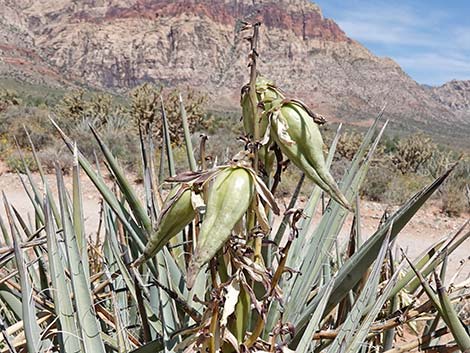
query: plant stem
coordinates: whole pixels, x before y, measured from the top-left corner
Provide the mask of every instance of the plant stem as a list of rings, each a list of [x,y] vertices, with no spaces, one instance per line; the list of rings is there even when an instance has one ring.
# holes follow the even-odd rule
[[[258,150],[259,146],[258,145],[260,138],[260,133],[258,113],[256,88],[257,74],[257,52],[259,33],[259,28],[261,24],[258,22],[252,25],[253,30],[253,34],[251,38],[250,65],[249,97],[253,124],[253,152],[254,156],[253,161],[253,169],[258,173],[259,155]],[[255,262],[259,262],[262,261],[261,256],[262,238],[255,238],[254,257]],[[257,207],[256,200],[254,200],[251,208]]]
[[[284,248],[281,252],[281,258],[278,266],[273,276],[271,283],[271,288],[269,292],[265,297],[263,305],[266,309],[267,308],[276,288],[281,278],[282,273],[284,272],[287,258],[292,242],[293,238],[289,239]],[[265,325],[265,321],[262,315],[259,315],[257,321],[256,325],[251,335],[243,344],[249,349],[256,341],[261,334],[264,329]]]

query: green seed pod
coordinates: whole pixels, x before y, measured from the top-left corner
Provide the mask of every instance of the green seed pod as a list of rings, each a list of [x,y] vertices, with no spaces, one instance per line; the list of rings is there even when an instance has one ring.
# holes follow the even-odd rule
[[[260,105],[264,113],[260,117],[260,136],[264,135],[268,126],[268,120],[266,114],[272,107],[273,102],[280,101],[285,98],[280,91],[274,86],[274,83],[261,76],[258,76],[256,84],[257,101],[256,102],[257,105],[256,110],[257,112]],[[253,135],[253,127],[254,125],[251,104],[249,96],[249,86],[245,85],[242,90],[241,101],[243,120],[243,124],[246,135]]]
[[[270,111],[274,105],[279,104],[284,99],[284,95],[280,91],[274,84],[273,82],[261,76],[258,76],[256,84],[257,99],[256,101],[257,107],[256,111],[260,113],[259,119],[260,137],[264,137],[268,128],[269,121],[268,116]],[[249,94],[249,86],[245,85],[242,90],[241,102],[243,119],[244,130],[247,135],[253,135],[253,131],[254,125],[250,99]],[[259,159],[263,164],[266,172],[269,176],[273,168],[275,157],[273,152],[269,150],[269,144],[267,140],[266,142],[259,150]],[[263,111],[259,112],[259,107]]]
[[[165,246],[169,241],[186,227],[195,217],[195,212],[191,200],[191,191],[188,187],[182,186],[178,186],[171,191],[164,203],[164,207],[158,221],[158,227],[155,233],[153,233],[147,243],[143,253],[135,263],[135,266],[138,266],[151,258]]]
[[[313,181],[321,188],[328,193],[331,197],[348,210],[353,210],[345,197],[341,192],[326,166],[323,151],[323,140],[318,126],[314,121],[312,117],[300,103],[296,102],[283,103],[279,109],[274,111],[271,124],[271,135],[286,156]]]
[[[197,242],[195,252],[188,267],[187,278],[187,283],[188,289],[192,287],[196,277],[203,265],[211,260],[222,247],[229,238],[234,227],[241,219],[250,206],[254,193],[254,184],[253,179],[249,172],[242,168],[228,168],[219,174],[216,178],[209,192],[207,204],[206,215],[203,221]]]

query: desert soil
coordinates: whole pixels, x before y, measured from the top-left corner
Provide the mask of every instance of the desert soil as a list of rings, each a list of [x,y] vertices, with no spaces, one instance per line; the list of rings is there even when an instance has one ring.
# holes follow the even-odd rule
[[[441,213],[436,205],[430,203],[420,210],[398,236],[397,245],[403,248],[409,255],[413,259],[442,237],[453,233],[470,218],[470,214],[465,214],[458,217],[449,217]],[[26,193],[21,183],[18,175],[7,171],[4,165],[0,161],[0,191],[4,192],[9,202],[23,215],[28,214],[33,217],[33,209]],[[100,198],[96,189],[87,176],[82,176],[82,185],[84,212],[86,219],[85,224],[88,236],[96,239],[96,230],[99,222],[100,206]],[[367,237],[373,234],[377,227],[387,206],[383,204],[362,200],[360,204],[362,219],[361,227],[363,236]],[[452,274],[460,267],[460,263],[464,260],[463,270],[458,277],[459,281],[467,278],[470,273],[470,240],[466,240],[451,256],[447,267]],[[342,231],[341,238],[346,238],[350,230],[352,218],[350,215]],[[51,175],[46,175],[49,184],[56,195],[55,177]],[[72,184],[71,177],[66,175],[65,180],[66,186],[70,189]],[[39,175],[34,174],[33,178],[38,185],[42,185]],[[0,214],[3,218],[5,214],[2,201],[0,208]],[[142,187],[136,183],[137,190],[142,194]],[[301,198],[299,207],[306,201]],[[22,176],[26,183],[26,177]]]

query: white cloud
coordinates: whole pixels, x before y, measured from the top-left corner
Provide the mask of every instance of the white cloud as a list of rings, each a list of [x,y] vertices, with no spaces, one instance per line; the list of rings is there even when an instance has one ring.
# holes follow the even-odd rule
[[[459,26],[459,27],[454,28],[451,32],[452,37],[452,41],[455,45],[457,47],[461,49],[462,50],[469,50],[470,52],[470,27]]]
[[[360,41],[377,43],[385,45],[394,44],[409,45],[430,46],[435,45],[435,35],[440,31],[434,29],[442,14],[429,13],[424,16],[420,15],[413,9],[408,6],[398,6],[383,2],[372,4],[357,5],[352,8],[345,8],[341,9],[335,19],[343,30],[352,38]]]
[[[319,0],[320,6],[324,6],[328,16],[333,18],[345,32],[348,36],[360,42],[377,55],[390,57],[397,61],[417,82],[432,84],[441,84],[454,78],[459,79],[470,79],[470,28],[464,21],[459,22],[464,14],[460,15],[443,6],[432,6],[426,2],[410,2],[400,1],[386,2],[382,0],[347,0]]]
[[[361,42],[370,42],[387,45],[393,44],[408,45],[431,46],[435,44],[435,42],[431,36],[419,34],[411,31],[407,28],[402,27],[385,22],[381,23],[377,22],[360,22],[352,20],[337,20],[338,24],[346,33],[350,37]]]
[[[414,78],[419,82],[434,85],[439,85],[452,79],[460,79],[458,80],[470,79],[470,62],[463,56],[456,54],[449,55],[438,53],[422,53],[420,54],[405,56],[399,56],[394,58],[398,63],[404,67],[405,71],[414,73]]]

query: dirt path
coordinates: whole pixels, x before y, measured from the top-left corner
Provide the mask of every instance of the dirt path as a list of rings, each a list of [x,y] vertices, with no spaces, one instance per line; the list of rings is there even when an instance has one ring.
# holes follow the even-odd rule
[[[408,252],[413,259],[443,236],[448,235],[456,231],[470,216],[467,214],[460,217],[450,218],[440,213],[437,207],[431,204],[420,210],[417,214],[403,230],[398,237],[397,244]],[[17,175],[6,171],[0,163],[0,191],[4,192],[9,202],[23,215],[33,215],[33,209]],[[97,226],[99,221],[100,199],[94,186],[87,177],[82,177],[82,185],[85,219],[86,234],[95,238]],[[386,208],[386,205],[362,200],[360,205],[362,218],[361,230],[364,237],[368,237],[374,233]],[[470,240],[468,240],[450,257],[449,268],[452,274],[458,268],[460,261],[467,258],[464,270],[458,279],[465,279],[470,272]],[[348,236],[351,225],[352,217],[350,216],[342,230],[340,237],[344,238]],[[52,189],[56,194],[56,184],[54,176],[48,174],[47,179]],[[72,184],[70,176],[65,176],[66,187],[70,189]],[[32,176],[38,185],[42,185],[39,175]],[[5,217],[3,201],[0,210],[0,216]],[[142,194],[142,188],[137,185],[138,190]]]

